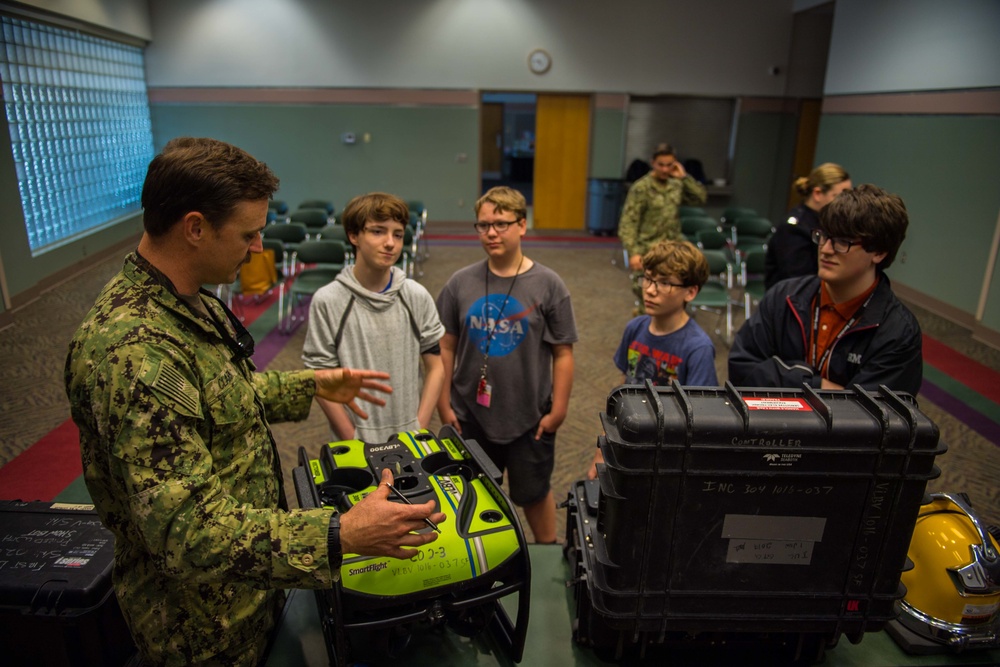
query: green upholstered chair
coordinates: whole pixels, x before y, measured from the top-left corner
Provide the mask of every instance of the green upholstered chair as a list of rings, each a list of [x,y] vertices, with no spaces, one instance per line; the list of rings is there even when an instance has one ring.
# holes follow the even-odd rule
[[[279,323],[279,329],[289,335],[297,324],[307,319],[308,312],[301,302],[316,293],[320,288],[333,281],[346,264],[346,251],[342,242],[334,240],[310,240],[300,243],[297,252],[297,260],[306,266],[296,276],[288,291],[287,312]]]
[[[726,346],[731,345],[733,334],[733,326],[732,311],[733,301],[730,295],[730,291],[733,286],[733,266],[723,250],[702,250],[709,265],[710,276],[708,281],[703,285],[695,299],[691,301],[691,306],[698,310],[718,313],[719,319],[725,316],[725,327],[722,331],[718,325],[715,329],[716,334],[721,336]]]

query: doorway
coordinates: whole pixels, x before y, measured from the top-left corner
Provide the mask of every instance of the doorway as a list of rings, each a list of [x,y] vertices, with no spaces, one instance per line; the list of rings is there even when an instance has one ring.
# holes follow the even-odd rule
[[[525,197],[530,207],[533,203],[535,154],[536,95],[527,93],[495,92],[486,92],[481,94],[481,143],[480,147],[481,163],[481,193],[485,193],[491,187],[502,185],[519,190]]]

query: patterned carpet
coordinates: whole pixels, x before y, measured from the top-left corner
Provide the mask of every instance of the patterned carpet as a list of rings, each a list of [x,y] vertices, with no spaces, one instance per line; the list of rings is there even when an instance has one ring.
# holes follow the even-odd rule
[[[556,469],[552,480],[557,500],[561,500],[573,481],[585,475],[600,429],[598,414],[603,410],[608,392],[619,383],[620,375],[611,360],[625,323],[631,316],[633,302],[626,275],[620,265],[620,252],[615,242],[570,234],[538,240],[530,233],[525,240],[525,254],[559,272],[571,290],[581,340],[575,347],[576,371],[569,415],[558,436]],[[66,422],[69,413],[62,378],[66,345],[103,284],[121,267],[121,257],[100,262],[54,288],[18,312],[13,324],[0,332],[0,466],[4,466]],[[922,392],[918,398],[921,410],[937,423],[949,452],[936,460],[942,475],[928,484],[930,490],[965,491],[971,496],[984,521],[1000,525],[1000,486],[996,483],[1000,469],[1000,404],[974,393],[977,414],[987,415],[984,423],[970,423],[932,401]],[[483,257],[479,244],[462,229],[434,229],[439,239],[429,242],[430,258],[423,263],[421,281],[435,296],[453,271]],[[1000,372],[1000,351],[973,341],[966,331],[922,309],[913,308],[927,335],[994,372]],[[322,413],[315,409],[307,421],[273,426],[281,452],[289,497],[294,502],[289,470],[294,466],[299,445],[313,452],[328,439],[329,431]],[[266,366],[271,369],[302,368],[299,357],[305,332],[302,326],[285,338],[267,337],[274,356]],[[260,344],[273,320],[273,309],[264,313],[252,331]],[[725,378],[726,346],[716,336],[718,377]],[[700,313],[695,318],[710,333],[722,324],[714,314]],[[951,388],[954,383],[942,373],[937,380]],[[737,328],[742,320],[742,308],[734,308]],[[556,513],[562,536],[565,512]],[[951,392],[972,402],[968,391]]]

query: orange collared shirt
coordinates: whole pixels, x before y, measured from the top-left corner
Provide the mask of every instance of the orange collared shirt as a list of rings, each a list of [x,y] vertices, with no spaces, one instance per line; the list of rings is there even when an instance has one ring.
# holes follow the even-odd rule
[[[877,278],[865,292],[850,300],[840,304],[833,304],[825,282],[821,282],[820,299],[820,311],[818,331],[811,332],[816,344],[816,354],[811,363],[818,363],[837,336],[875,289],[879,282]],[[820,370],[821,377],[827,378],[827,370],[830,362],[828,357]],[[812,341],[810,341],[810,353],[812,349]]]

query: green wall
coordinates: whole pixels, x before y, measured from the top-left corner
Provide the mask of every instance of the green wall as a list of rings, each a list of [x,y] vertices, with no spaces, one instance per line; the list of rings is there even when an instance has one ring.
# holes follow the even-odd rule
[[[624,157],[625,127],[627,119],[626,112],[619,110],[597,109],[594,115],[591,152],[590,177],[602,179],[620,179],[624,177],[625,167],[623,163]]]
[[[472,107],[420,107],[357,105],[241,105],[151,104],[153,133],[157,151],[171,138],[185,135],[208,136],[236,144],[267,163],[282,181],[275,198],[285,200],[293,210],[303,199],[330,198],[340,212],[351,197],[374,190],[388,191],[403,198],[424,200],[430,220],[471,220],[473,203],[478,195],[478,110]],[[354,133],[358,141],[351,146],[340,140],[345,131]],[[364,142],[364,133],[370,134],[370,142]]]
[[[902,196],[910,216],[910,227],[895,264],[888,270],[890,276],[915,289],[970,314],[975,314],[982,286],[1000,204],[1000,116],[866,115],[823,115],[816,154],[845,166],[855,184],[873,183]],[[1000,292],[994,275],[990,301],[982,324],[1000,331]]]
[[[736,206],[753,208],[760,215],[769,219],[775,224],[784,219],[787,212],[787,196],[792,177],[791,173],[797,124],[797,117],[790,113],[754,113],[740,114],[738,122],[733,171],[733,195],[723,206]]]

